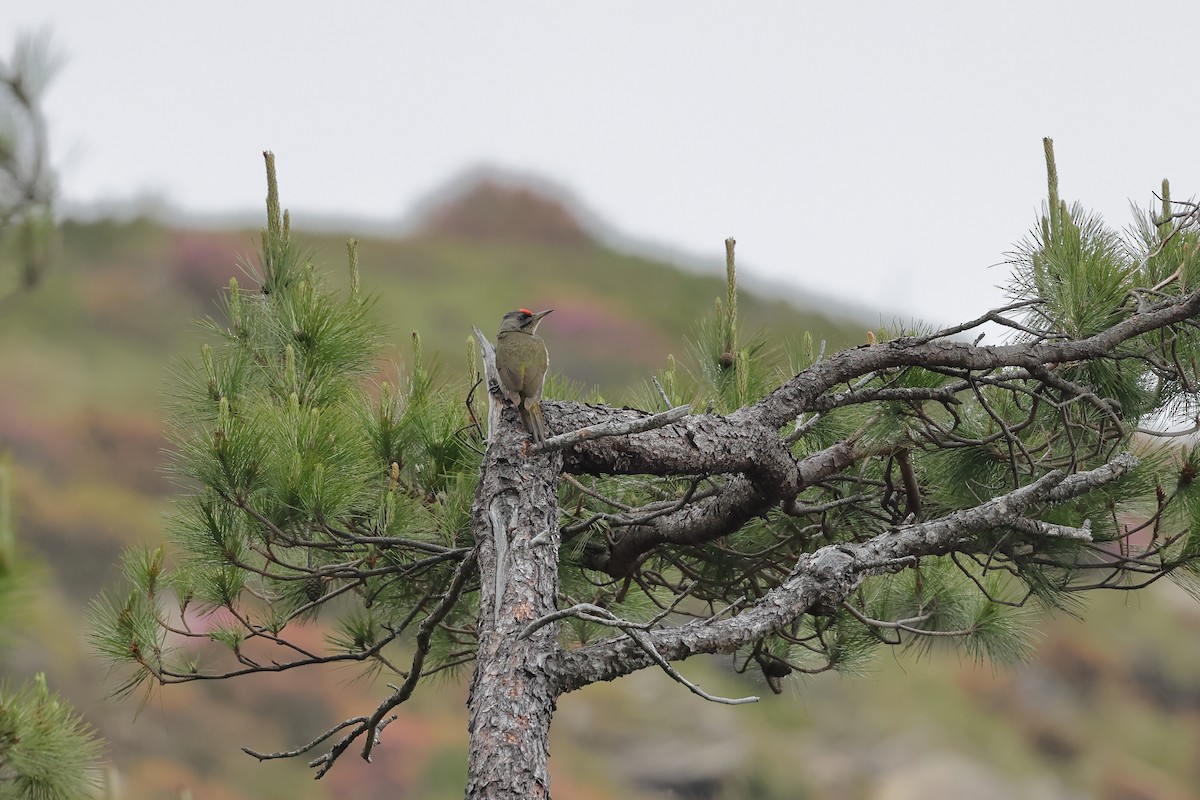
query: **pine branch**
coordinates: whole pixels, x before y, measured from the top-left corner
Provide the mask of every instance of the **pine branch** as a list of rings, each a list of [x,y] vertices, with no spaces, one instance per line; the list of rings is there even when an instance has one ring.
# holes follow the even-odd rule
[[[1099,333],[1078,340],[997,346],[980,346],[951,342],[903,338],[848,350],[830,356],[794,377],[762,401],[732,415],[731,419],[753,421],[776,430],[806,411],[811,411],[821,395],[837,386],[867,374],[900,367],[955,368],[976,371],[988,371],[1011,367],[1035,369],[1045,365],[1089,361],[1110,356],[1117,347],[1139,336],[1194,318],[1200,311],[1200,289],[1183,296],[1161,300],[1140,313],[1132,314]]]
[[[606,437],[624,436],[664,427],[677,421],[688,415],[691,407],[685,405],[672,408],[667,411],[637,419],[620,421],[612,420],[581,428],[551,437],[530,447],[530,453],[535,454],[564,449],[585,441],[592,441]]]
[[[416,648],[406,680],[400,687],[393,687],[393,694],[382,702],[370,716],[353,718],[343,721],[307,743],[293,750],[265,753],[242,747],[243,751],[261,761],[295,757],[306,753],[341,730],[351,729],[336,742],[329,752],[311,761],[308,766],[318,769],[314,776],[319,779],[325,775],[340,756],[359,738],[366,735],[362,756],[364,760],[370,762],[373,749],[383,731],[395,718],[390,711],[410,698],[424,673],[424,663],[430,649],[432,634],[457,603],[476,562],[473,551],[459,565],[436,606],[422,622],[416,638]]]
[[[1130,472],[1138,463],[1130,454],[1122,454],[1101,467],[1069,476],[1055,471],[1030,484],[970,508],[926,522],[901,527],[861,543],[831,544],[801,558],[788,578],[756,602],[745,606],[731,619],[696,622],[646,633],[658,654],[668,660],[678,660],[702,653],[729,653],[782,630],[803,615],[840,606],[866,577],[905,569],[922,557],[949,553],[977,534],[1010,525],[1024,517],[1026,510],[1042,502],[1063,502],[1107,485]],[[563,653],[557,664],[562,691],[571,691],[598,681],[607,681],[650,665],[653,661],[638,643],[618,638]],[[1048,528],[1040,533],[1054,535]]]
[[[957,370],[963,379],[947,388],[929,389],[860,389],[862,400],[932,400],[952,406],[950,390],[968,390],[1002,429],[990,439],[1006,439],[1029,466],[1037,461],[1020,437],[1021,425],[1011,427],[977,387],[1001,382],[974,372],[1019,367],[1002,382],[1015,388],[1021,377],[1070,393],[1095,407],[1113,422],[1116,436],[1125,428],[1110,403],[1088,388],[1047,369],[1043,365],[1104,358],[1129,339],[1191,317],[1200,310],[1200,291],[1164,302],[1148,313],[1132,316],[1082,341],[987,347],[915,337],[866,346],[836,354],[809,368],[759,403],[726,417],[699,414],[639,437],[580,442],[566,454],[566,471],[577,474],[733,474],[723,491],[646,526],[627,530],[609,551],[589,556],[589,566],[620,576],[626,574],[642,554],[662,543],[695,544],[729,533],[773,507],[791,508],[799,491],[858,459],[845,452],[811,476],[805,476],[775,431],[800,414],[849,402],[848,395],[824,395],[824,391],[854,378],[908,366]],[[553,404],[555,418],[569,427],[584,428],[622,418],[639,419],[640,412],[561,403]],[[1042,399],[1035,388],[1020,388]],[[1022,426],[1035,420],[1033,409]],[[924,416],[935,431],[939,424]],[[1019,484],[1013,463],[1013,484]]]

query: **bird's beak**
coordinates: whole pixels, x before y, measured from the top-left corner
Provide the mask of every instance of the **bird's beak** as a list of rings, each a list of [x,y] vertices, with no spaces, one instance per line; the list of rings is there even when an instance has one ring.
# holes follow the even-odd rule
[[[543,311],[535,313],[533,316],[532,322],[536,323],[538,322],[547,315],[551,313],[555,309],[548,309]]]

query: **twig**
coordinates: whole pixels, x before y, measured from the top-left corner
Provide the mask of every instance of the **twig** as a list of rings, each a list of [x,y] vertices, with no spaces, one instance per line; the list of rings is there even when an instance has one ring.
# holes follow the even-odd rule
[[[270,753],[262,753],[247,747],[240,748],[243,752],[261,761],[296,757],[310,750],[339,731],[350,726],[366,722],[368,717],[355,717],[339,723],[330,729],[303,745],[293,750]]]
[[[668,409],[671,408],[671,402],[669,397],[656,376],[652,376],[652,381],[665,405]]]
[[[649,636],[644,631],[628,630],[628,634],[650,657],[666,674],[683,685],[691,692],[702,698],[719,704],[738,705],[758,702],[759,696],[748,696],[740,698],[728,698],[710,694],[682,676],[657,650]]]
[[[1024,533],[1040,536],[1046,536],[1090,543],[1093,539],[1091,532],[1091,519],[1085,520],[1081,527],[1072,527],[1034,519],[1020,517],[1013,519],[1009,526]]]
[[[809,432],[824,416],[820,413],[814,413],[807,419],[802,422],[803,413],[796,417],[794,430],[784,438],[784,442],[790,445],[797,441]]]
[[[693,580],[683,591],[679,592],[669,606],[665,608],[647,623],[649,627],[656,625],[660,622],[673,611],[700,585],[699,581]]]
[[[616,616],[602,607],[589,603],[580,603],[567,608],[551,612],[527,624],[518,636],[519,639],[526,639],[539,629],[567,617],[574,617],[588,621],[622,628],[631,627],[645,630],[650,626],[646,623],[636,623],[624,620]]]
[[[582,493],[587,495],[601,502],[619,509],[625,512],[631,512],[635,510],[634,506],[622,503],[601,493],[594,489],[585,485],[572,475],[564,473],[562,479]]]
[[[743,595],[727,605],[726,607],[714,613],[706,619],[702,620],[699,624],[703,626],[714,622],[727,613],[736,612],[747,599],[747,595]]]
[[[529,449],[532,454],[539,454],[564,449],[580,442],[604,437],[625,435],[657,429],[673,423],[685,417],[690,412],[690,406],[682,405],[661,413],[636,419],[628,422],[611,421],[589,426],[570,432],[553,436],[540,443],[532,445]]]
[[[1173,431],[1165,431],[1139,426],[1134,429],[1137,433],[1160,438],[1173,438],[1190,436],[1200,431],[1200,416],[1193,420],[1192,426],[1187,428]]]
[[[543,616],[527,625],[519,635],[519,638],[526,638],[540,628],[566,617],[575,617],[587,621],[619,628],[623,631],[670,677],[683,685],[691,692],[704,699],[720,704],[737,705],[756,702],[760,699],[756,695],[739,698],[728,698],[710,694],[683,676],[659,653],[650,637],[645,632],[649,627],[650,623],[636,623],[621,619],[607,610],[593,604],[581,603],[566,609],[559,610]]]
[[[911,618],[895,621],[886,621],[870,618],[858,610],[850,603],[843,601],[840,605],[862,623],[873,628],[901,631],[917,635],[936,637],[961,637],[970,635],[975,632],[976,628],[971,628],[949,631],[932,630],[913,627],[910,623],[921,622],[930,618],[931,614],[926,614]],[[900,644],[899,639],[893,641],[883,640],[889,644]]]
[[[370,717],[360,719],[352,731],[338,741],[328,753],[310,762],[308,766],[317,768],[316,779],[325,775],[339,756],[363,733],[370,733],[361,756],[369,763],[371,754],[381,732],[394,717],[387,716],[391,709],[407,700],[412,694],[423,672],[424,660],[429,650],[432,633],[458,601],[469,576],[476,563],[476,554],[473,550],[458,566],[440,602],[421,623],[416,638],[416,649],[408,676],[401,686],[395,687],[392,695],[380,705]]]

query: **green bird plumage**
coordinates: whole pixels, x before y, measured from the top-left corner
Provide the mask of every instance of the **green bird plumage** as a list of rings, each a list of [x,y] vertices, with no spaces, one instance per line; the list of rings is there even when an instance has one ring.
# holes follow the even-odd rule
[[[536,443],[546,439],[545,428],[540,406],[543,385],[549,361],[546,345],[536,332],[539,322],[554,309],[534,313],[524,308],[505,313],[500,326],[495,353],[496,366],[502,392],[508,400],[516,406],[523,426]]]

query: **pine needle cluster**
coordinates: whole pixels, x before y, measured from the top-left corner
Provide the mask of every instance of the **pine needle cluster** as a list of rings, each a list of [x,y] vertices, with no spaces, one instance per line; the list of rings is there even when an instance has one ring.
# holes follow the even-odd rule
[[[95,797],[102,783],[102,775],[97,766],[101,753],[101,746],[87,724],[64,702],[48,689],[44,676],[40,673],[29,683],[15,688],[0,682],[0,797],[43,800],[84,800]]]
[[[379,382],[384,330],[373,317],[373,300],[360,292],[356,248],[349,244],[351,279],[347,297],[328,289],[312,260],[291,240],[289,215],[280,208],[273,158],[268,154],[268,220],[256,265],[248,265],[253,289],[231,280],[224,304],[224,319],[206,322],[214,338],[195,359],[177,364],[170,374],[172,473],[186,490],[170,522],[170,549],[132,549],[123,559],[129,591],[102,596],[93,606],[93,639],[100,652],[125,674],[119,693],[160,684],[335,661],[359,662],[366,673],[407,674],[397,660],[412,648],[411,626],[422,621],[470,550],[468,514],[480,453],[464,404],[466,389],[452,386],[425,363],[415,335],[408,369],[396,381]],[[457,605],[429,644],[429,673],[466,662],[472,648],[470,601]],[[326,651],[315,652],[290,640],[291,631],[323,613],[328,630]]]

